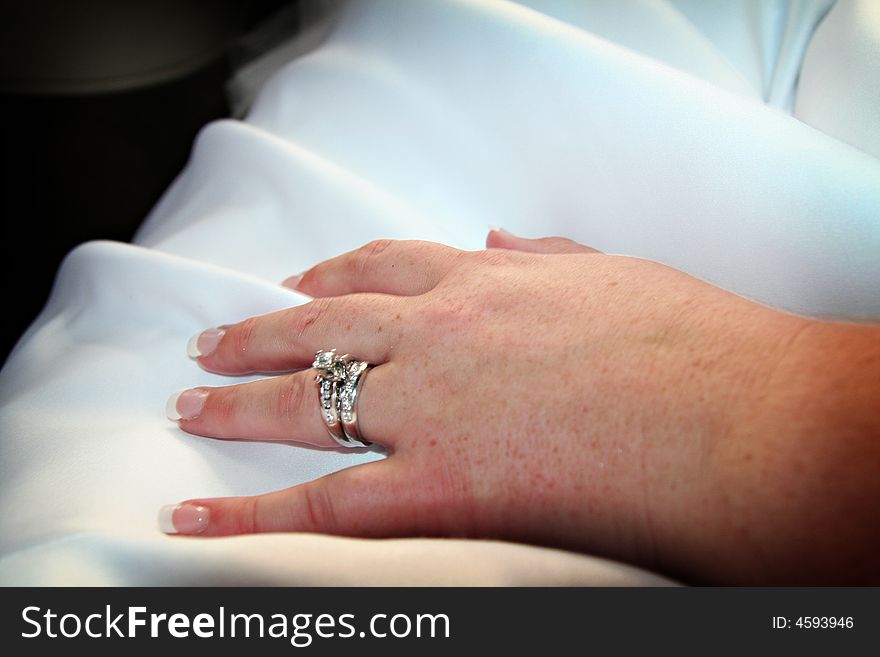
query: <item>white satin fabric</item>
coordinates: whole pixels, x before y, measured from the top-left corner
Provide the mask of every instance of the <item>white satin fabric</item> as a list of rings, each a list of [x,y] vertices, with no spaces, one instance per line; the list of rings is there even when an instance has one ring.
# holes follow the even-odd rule
[[[820,43],[810,38],[831,2],[699,2],[695,0],[610,2],[399,1],[359,0],[345,6],[321,47],[287,64],[265,87],[244,122],[220,121],[202,130],[189,164],[145,223],[133,245],[104,242],[82,245],[66,259],[47,307],[19,343],[0,376],[0,584],[658,584],[666,580],[632,568],[582,555],[500,542],[432,539],[368,540],[298,534],[200,540],[165,537],[155,526],[159,506],[190,497],[253,494],[285,487],[381,456],[351,454],[263,442],[218,441],[185,435],[162,416],[167,395],[180,388],[234,382],[202,371],[183,353],[187,337],[202,329],[300,303],[306,298],[278,286],[278,280],[377,237],[429,239],[469,249],[481,248],[489,222],[526,235],[562,234],[606,251],[657,259],[767,304],[811,314],[880,317],[880,167],[873,135],[877,104],[840,108],[857,127],[842,134],[822,106],[836,103],[817,86],[797,89],[804,56],[833,72],[836,46],[849,34],[839,26]],[[840,0],[824,21],[867,4],[870,0]],[[842,87],[840,103],[877,93]],[[850,85],[870,85],[864,74],[854,74]],[[793,106],[811,126],[787,113]]]

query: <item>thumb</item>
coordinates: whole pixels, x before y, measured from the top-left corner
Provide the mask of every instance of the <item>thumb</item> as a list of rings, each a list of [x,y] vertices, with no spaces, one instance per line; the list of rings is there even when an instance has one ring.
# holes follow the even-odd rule
[[[501,228],[492,228],[487,236],[486,243],[487,248],[500,248],[534,253],[555,254],[571,254],[602,253],[596,249],[578,243],[564,237],[548,237],[533,239],[519,237]]]

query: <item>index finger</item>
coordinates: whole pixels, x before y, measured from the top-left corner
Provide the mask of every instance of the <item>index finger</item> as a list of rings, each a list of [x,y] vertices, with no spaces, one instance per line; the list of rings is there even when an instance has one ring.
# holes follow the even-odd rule
[[[372,292],[404,296],[420,295],[433,289],[455,264],[464,252],[454,248],[426,241],[400,241],[383,239],[373,241],[360,248],[323,262],[313,267],[300,276],[287,279],[283,284],[314,297],[338,296],[361,292]]]

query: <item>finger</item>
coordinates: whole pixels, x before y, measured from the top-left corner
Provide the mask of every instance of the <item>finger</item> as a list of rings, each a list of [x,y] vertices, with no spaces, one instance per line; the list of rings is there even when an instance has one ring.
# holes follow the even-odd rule
[[[408,462],[395,455],[387,459],[351,467],[291,488],[258,496],[192,499],[162,508],[159,515],[160,528],[167,533],[206,536],[220,536],[266,532],[305,532],[368,537],[380,537],[424,535],[472,535],[474,528],[472,503],[467,502],[466,488],[459,479],[450,479],[451,470],[436,465],[436,461]]]
[[[340,296],[357,292],[374,292],[406,296],[419,295],[431,290],[455,264],[458,257],[462,252],[456,249],[427,241],[399,241],[382,239],[371,242],[358,249],[321,263],[310,269],[300,276],[287,279],[283,284],[314,297]]]
[[[200,387],[176,393],[169,399],[166,410],[169,419],[177,422],[181,429],[192,434],[221,439],[294,441],[322,447],[339,446],[330,435],[320,411],[319,391],[315,379],[315,370],[310,370],[224,387]],[[382,392],[390,389],[389,365],[370,368],[358,397],[357,405],[359,429],[366,440],[390,446],[395,443],[390,430],[395,426],[394,396]]]
[[[316,352],[338,347],[358,359],[373,363],[386,362],[391,348],[400,341],[403,309],[399,299],[386,295],[363,295],[334,298],[322,298],[291,308],[247,319],[238,323],[204,331],[190,340],[187,351],[206,370],[224,374],[244,374],[256,372],[279,372],[311,366]]]
[[[165,533],[210,536],[292,531],[365,536],[387,536],[404,532],[412,522],[399,493],[400,486],[395,480],[395,469],[388,459],[348,468],[298,486],[258,496],[197,499],[163,507],[159,515],[159,526]]]
[[[533,239],[519,237],[503,229],[493,228],[488,234],[486,242],[487,248],[500,248],[534,253],[555,254],[602,253],[596,249],[583,245],[566,238],[558,237],[548,237]]]

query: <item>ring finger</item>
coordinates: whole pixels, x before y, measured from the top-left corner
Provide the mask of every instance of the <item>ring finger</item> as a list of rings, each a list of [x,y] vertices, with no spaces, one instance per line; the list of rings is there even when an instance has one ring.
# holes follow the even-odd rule
[[[322,447],[338,447],[330,435],[320,411],[319,393],[315,380],[315,370],[310,369],[299,372],[225,387],[198,387],[175,394],[168,400],[167,415],[188,433],[222,439],[295,441]],[[390,384],[389,371],[394,368],[388,364],[370,368],[357,401],[358,425],[362,435],[368,441],[393,447],[395,436],[391,428],[398,425],[391,395],[385,393]]]

